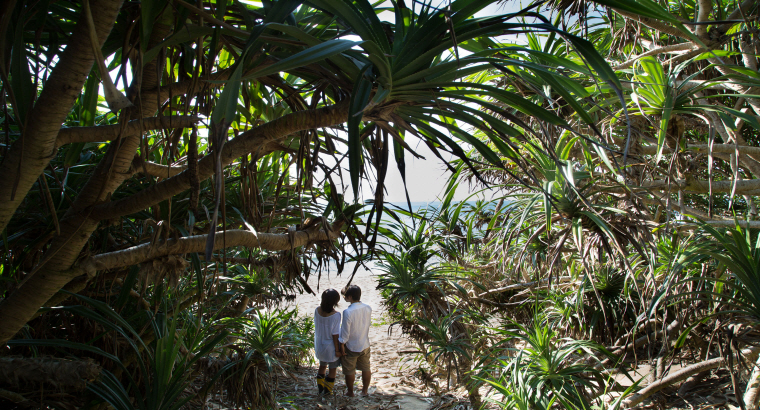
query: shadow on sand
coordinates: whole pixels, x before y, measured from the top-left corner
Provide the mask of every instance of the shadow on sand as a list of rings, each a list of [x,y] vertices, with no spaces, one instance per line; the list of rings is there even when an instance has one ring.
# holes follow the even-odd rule
[[[360,388],[355,390],[356,396],[352,398],[345,396],[345,380],[340,370],[336,379],[335,390],[332,396],[318,396],[315,378],[317,367],[305,367],[292,372],[293,378],[281,379],[278,394],[280,401],[286,408],[340,410],[376,410],[387,409],[426,410],[430,408],[433,400],[407,387],[386,386],[379,387],[372,383],[369,396],[359,396]],[[362,386],[359,380],[357,385]]]

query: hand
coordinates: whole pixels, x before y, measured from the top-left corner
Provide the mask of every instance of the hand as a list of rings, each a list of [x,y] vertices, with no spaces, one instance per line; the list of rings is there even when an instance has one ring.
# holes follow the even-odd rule
[[[336,350],[335,353],[336,357],[340,357],[344,355],[343,354],[340,350]]]

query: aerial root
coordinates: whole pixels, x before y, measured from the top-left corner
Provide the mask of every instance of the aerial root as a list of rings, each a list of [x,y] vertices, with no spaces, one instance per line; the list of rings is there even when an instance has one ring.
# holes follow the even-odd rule
[[[694,375],[725,365],[727,361],[725,357],[718,357],[697,363],[682,369],[650,384],[646,387],[622,402],[621,408],[631,408],[636,406],[652,395],[668,387],[685,380]],[[755,359],[760,353],[760,346],[754,346],[742,351],[742,355],[746,357]]]

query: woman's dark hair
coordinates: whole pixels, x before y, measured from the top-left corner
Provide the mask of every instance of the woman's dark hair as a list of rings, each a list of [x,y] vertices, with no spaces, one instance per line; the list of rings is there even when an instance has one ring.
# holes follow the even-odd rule
[[[334,311],[340,300],[340,295],[338,291],[332,288],[325,290],[322,294],[322,298],[320,306],[322,310],[322,312],[326,314]]]

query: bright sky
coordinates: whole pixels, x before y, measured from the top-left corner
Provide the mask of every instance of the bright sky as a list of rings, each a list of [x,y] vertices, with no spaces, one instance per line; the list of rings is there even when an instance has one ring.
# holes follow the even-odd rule
[[[410,200],[416,202],[424,202],[433,201],[442,196],[450,174],[443,162],[435,156],[425,144],[415,139],[409,139],[412,149],[426,159],[418,159],[409,153],[405,154],[407,187]],[[406,201],[402,179],[392,154],[390,158],[391,163],[385,180],[386,192],[385,200],[389,202],[402,202]],[[522,2],[518,0],[508,0],[498,4],[491,4],[475,15],[479,17],[516,12],[523,8]],[[464,200],[474,192],[466,183],[462,183],[454,196],[454,200]],[[361,190],[362,196],[361,200],[371,200],[374,196],[374,184],[371,185],[368,181],[363,181]],[[352,197],[350,182],[346,160],[344,172],[345,193],[347,198]],[[116,77],[118,70],[111,71],[111,76],[116,82],[117,86],[123,86]],[[436,7],[446,6],[450,0],[438,0]],[[383,19],[388,18],[392,20],[395,16],[390,12],[381,14]],[[447,159],[454,158],[441,151],[442,156]],[[131,80],[130,70],[127,70],[128,83]],[[517,39],[511,38],[505,41],[517,42]],[[101,87],[100,93],[102,98],[103,92]]]
[[[417,159],[408,152],[405,156],[408,193],[411,201],[418,202],[434,201],[437,197],[442,197],[450,174],[443,162],[435,156],[424,143],[417,142],[411,147],[425,159]],[[391,202],[402,202],[406,201],[402,179],[392,154],[389,159],[391,161],[385,183],[387,190],[385,200]],[[495,4],[490,5],[475,15],[478,17],[509,13],[519,11],[523,7],[520,1],[511,0],[499,5]],[[461,183],[453,200],[464,200],[474,191],[469,189],[468,183]],[[365,200],[372,198],[374,191],[368,182],[363,181],[362,192]],[[350,186],[350,181],[346,173],[346,183]],[[448,4],[448,0],[441,0],[442,5]],[[442,153],[443,158],[451,158],[451,156]]]

